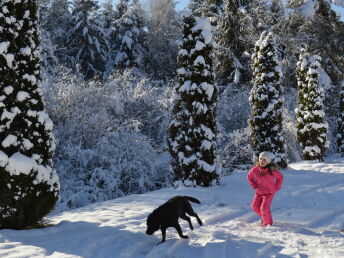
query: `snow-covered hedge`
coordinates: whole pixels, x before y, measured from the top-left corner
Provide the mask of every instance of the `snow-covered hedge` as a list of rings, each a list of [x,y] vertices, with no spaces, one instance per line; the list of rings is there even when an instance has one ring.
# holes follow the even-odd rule
[[[168,156],[166,152],[166,141],[164,133],[168,124],[169,88],[160,81],[150,81],[143,76],[127,70],[123,75],[117,74],[112,75],[109,81],[102,84],[95,81],[85,81],[74,73],[63,67],[57,67],[53,74],[47,74],[45,82],[45,93],[48,104],[47,108],[55,124],[55,132],[57,140],[57,147],[55,159],[56,168],[61,182],[61,195],[58,209],[65,209],[83,206],[93,202],[107,200],[128,194],[145,192],[159,188],[169,183],[168,174]]]

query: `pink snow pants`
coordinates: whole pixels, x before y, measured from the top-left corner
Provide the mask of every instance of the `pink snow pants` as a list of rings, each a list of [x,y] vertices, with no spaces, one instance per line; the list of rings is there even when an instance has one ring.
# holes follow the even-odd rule
[[[262,195],[258,194],[255,192],[253,201],[252,202],[252,207],[253,211],[259,215],[262,219],[264,225],[272,225],[273,223],[272,217],[270,209],[271,203],[273,199],[274,195],[272,194],[266,194]]]

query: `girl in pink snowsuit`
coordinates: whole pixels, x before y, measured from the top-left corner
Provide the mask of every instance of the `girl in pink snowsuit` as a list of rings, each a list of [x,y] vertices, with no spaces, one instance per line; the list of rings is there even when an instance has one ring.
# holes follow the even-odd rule
[[[259,215],[264,226],[272,225],[273,223],[270,207],[272,201],[275,193],[280,190],[282,185],[283,179],[283,175],[279,171],[274,169],[269,166],[273,158],[273,154],[269,152],[263,152],[259,154],[259,159],[256,166],[252,167],[247,176],[248,181],[252,187],[255,191],[254,198],[252,202],[252,207],[253,211]]]

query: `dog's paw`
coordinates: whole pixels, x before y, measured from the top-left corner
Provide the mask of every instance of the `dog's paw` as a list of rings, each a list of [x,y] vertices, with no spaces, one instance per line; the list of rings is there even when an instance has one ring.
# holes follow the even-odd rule
[[[185,239],[190,238],[186,235],[182,235],[184,236],[180,236]]]
[[[160,241],[162,242],[157,243],[157,245],[159,245],[165,242],[165,240]]]

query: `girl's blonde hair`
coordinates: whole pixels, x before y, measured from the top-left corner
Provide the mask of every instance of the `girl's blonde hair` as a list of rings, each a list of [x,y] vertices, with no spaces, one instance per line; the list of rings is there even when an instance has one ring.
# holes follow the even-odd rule
[[[275,167],[272,168],[273,163],[272,165],[272,163],[268,163],[264,168],[268,168],[268,171],[271,176],[273,176],[272,169]],[[259,161],[258,159],[256,162],[256,166],[259,166],[260,168]]]

